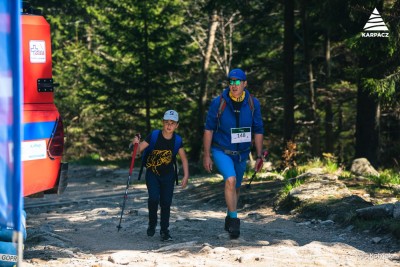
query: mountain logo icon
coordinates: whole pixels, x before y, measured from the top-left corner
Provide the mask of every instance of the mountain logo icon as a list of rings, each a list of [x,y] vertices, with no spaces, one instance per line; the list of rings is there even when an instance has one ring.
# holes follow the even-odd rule
[[[369,18],[363,29],[365,31],[389,31],[385,23],[379,13],[377,9],[375,8]]]
[[[363,37],[389,37],[389,31],[386,25],[378,11],[376,7],[371,14],[368,20],[363,29],[365,31],[361,33],[362,38]]]

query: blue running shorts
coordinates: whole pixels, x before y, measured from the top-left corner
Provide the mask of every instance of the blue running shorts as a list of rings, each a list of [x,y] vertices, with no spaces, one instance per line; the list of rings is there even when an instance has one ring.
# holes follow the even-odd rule
[[[212,147],[211,150],[213,159],[215,164],[219,171],[222,175],[225,181],[232,176],[236,177],[236,188],[240,187],[242,182],[247,163],[246,160],[239,161],[239,156],[234,156],[225,154],[222,150]]]

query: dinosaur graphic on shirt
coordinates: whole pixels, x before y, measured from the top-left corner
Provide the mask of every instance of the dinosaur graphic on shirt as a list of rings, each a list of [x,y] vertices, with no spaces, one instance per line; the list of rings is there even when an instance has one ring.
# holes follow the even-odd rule
[[[146,168],[151,168],[152,172],[158,175],[160,175],[157,169],[159,167],[163,165],[167,165],[171,163],[172,159],[172,151],[170,150],[153,150],[152,152],[147,159]]]

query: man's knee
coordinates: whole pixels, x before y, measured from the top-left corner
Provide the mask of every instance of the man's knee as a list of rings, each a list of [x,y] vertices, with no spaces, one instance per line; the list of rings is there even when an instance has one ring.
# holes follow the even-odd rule
[[[228,179],[226,179],[225,183],[225,187],[232,189],[235,189],[236,185],[236,177],[234,176],[229,177]]]

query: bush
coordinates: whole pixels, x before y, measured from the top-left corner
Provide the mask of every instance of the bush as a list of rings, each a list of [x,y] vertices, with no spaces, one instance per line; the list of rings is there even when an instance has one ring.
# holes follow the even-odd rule
[[[379,176],[372,175],[368,177],[372,182],[374,182],[376,186],[381,187],[387,186],[395,184],[400,184],[400,176],[399,174],[392,170],[383,170],[379,175]]]

